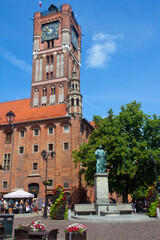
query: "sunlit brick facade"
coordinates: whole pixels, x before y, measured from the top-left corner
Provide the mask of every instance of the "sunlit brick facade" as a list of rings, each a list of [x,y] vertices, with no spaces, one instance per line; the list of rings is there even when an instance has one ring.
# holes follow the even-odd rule
[[[41,155],[42,150],[46,150],[49,153],[53,151],[56,153],[54,158],[48,157],[48,179],[50,182],[47,193],[50,196],[54,187],[58,184],[64,186],[68,203],[70,203],[70,197],[72,203],[79,202],[82,200],[82,187],[78,174],[80,166],[73,164],[72,151],[78,148],[82,143],[87,141],[89,135],[94,128],[88,121],[83,118],[82,111],[82,96],[80,90],[81,43],[81,29],[75,18],[70,5],[65,4],[58,8],[52,4],[46,12],[37,12],[34,16],[33,47],[33,60],[32,71],[31,98],[8,102],[0,103],[0,164],[3,165],[4,170],[0,172],[0,191],[2,195],[12,190],[22,188],[27,191],[31,192],[40,198],[44,198],[45,190],[42,182],[45,180],[45,172],[46,164]],[[13,143],[13,129],[7,122],[5,117],[6,113],[11,110],[15,113],[14,126],[14,146]]]

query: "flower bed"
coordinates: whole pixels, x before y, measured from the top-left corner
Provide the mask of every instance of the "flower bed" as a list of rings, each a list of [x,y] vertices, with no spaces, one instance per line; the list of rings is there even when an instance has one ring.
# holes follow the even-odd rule
[[[87,228],[86,225],[84,225],[77,223],[76,223],[69,225],[66,229],[65,227],[64,233],[65,231],[65,240],[86,240],[86,232]]]
[[[44,225],[46,224],[42,224],[41,221],[42,220],[39,220],[35,222],[33,220],[29,225],[29,226],[31,229],[31,231],[45,231],[46,226]]]

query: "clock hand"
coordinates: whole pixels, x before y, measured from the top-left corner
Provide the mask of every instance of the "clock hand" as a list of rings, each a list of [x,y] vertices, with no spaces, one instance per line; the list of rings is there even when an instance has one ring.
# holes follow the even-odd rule
[[[48,27],[49,26],[46,26],[46,29],[48,29],[48,31],[52,32],[51,31]]]

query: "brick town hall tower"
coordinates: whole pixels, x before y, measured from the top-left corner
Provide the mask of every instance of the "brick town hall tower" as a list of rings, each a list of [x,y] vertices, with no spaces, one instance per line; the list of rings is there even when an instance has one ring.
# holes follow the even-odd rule
[[[45,179],[45,170],[46,164],[40,154],[44,150],[48,153],[55,151],[55,158],[48,157],[48,179],[50,183],[47,192],[48,197],[51,197],[53,188],[60,184],[64,187],[68,204],[82,201],[82,191],[79,176],[79,166],[74,164],[72,156],[72,151],[80,146],[83,142],[87,142],[88,137],[94,127],[82,116],[82,96],[80,90],[81,43],[81,29],[75,18],[70,5],[64,4],[58,8],[52,4],[46,12],[35,12],[34,19],[33,48],[33,58],[31,92],[31,98],[8,102],[0,103],[0,164],[4,167],[0,174],[0,191],[1,195],[5,194],[16,189],[23,189],[32,193],[37,197],[44,198],[45,192],[43,182]],[[6,113],[12,111],[15,115],[14,123],[10,126],[6,120]]]

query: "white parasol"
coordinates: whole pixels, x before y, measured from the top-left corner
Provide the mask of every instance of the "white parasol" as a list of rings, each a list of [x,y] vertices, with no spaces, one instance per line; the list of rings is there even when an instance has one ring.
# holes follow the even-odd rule
[[[9,199],[16,198],[33,198],[34,196],[34,195],[23,190],[17,190],[19,191],[12,192],[2,196],[4,197],[2,198],[11,198]]]

